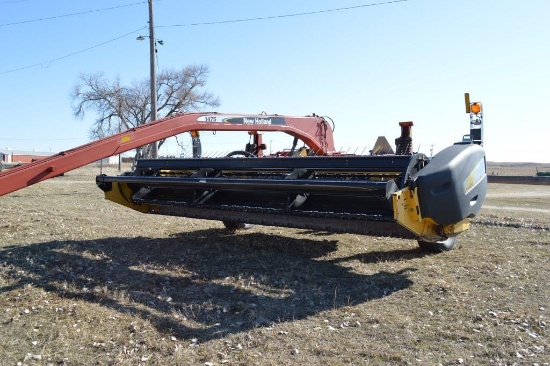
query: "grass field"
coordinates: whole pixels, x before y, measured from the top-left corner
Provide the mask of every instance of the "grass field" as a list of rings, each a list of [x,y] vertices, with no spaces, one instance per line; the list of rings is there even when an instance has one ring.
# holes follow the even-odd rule
[[[544,172],[550,172],[550,163],[517,163],[495,162],[487,162],[487,173],[490,175],[502,175],[531,176],[536,176],[537,171]]]
[[[85,167],[0,198],[0,365],[137,365],[141,364],[222,365],[550,365],[550,287],[550,186],[490,185],[485,207],[470,231],[460,236],[458,249],[435,255],[420,251],[414,241],[259,226],[232,236],[217,222],[138,214],[104,199],[94,180],[98,168]]]

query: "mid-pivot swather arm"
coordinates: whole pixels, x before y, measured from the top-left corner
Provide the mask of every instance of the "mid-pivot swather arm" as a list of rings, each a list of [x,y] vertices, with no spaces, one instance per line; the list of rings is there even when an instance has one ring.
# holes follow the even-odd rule
[[[107,157],[122,153],[168,137],[194,130],[207,131],[280,131],[299,138],[318,155],[325,155],[335,152],[332,131],[327,122],[321,117],[316,116],[296,117],[273,115],[224,114],[213,112],[207,113],[189,113],[181,114],[148,123],[137,127],[57,154],[32,163],[26,164],[0,173],[0,196],[34,184]]]

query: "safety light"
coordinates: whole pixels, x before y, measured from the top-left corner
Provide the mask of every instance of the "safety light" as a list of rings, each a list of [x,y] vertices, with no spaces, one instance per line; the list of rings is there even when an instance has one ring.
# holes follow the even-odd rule
[[[465,98],[467,108],[467,112],[469,112],[470,118],[470,136],[469,134],[470,143],[478,144],[479,145],[483,145],[483,133],[482,129],[483,121],[483,117],[482,102],[469,102],[469,94],[466,93]]]
[[[482,111],[482,107],[481,103],[477,102],[473,102],[475,103],[471,103],[470,108],[470,112],[474,114],[478,114]]]

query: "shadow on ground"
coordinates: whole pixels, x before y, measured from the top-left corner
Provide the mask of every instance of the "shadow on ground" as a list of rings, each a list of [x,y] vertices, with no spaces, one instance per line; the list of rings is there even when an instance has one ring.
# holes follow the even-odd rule
[[[194,337],[208,340],[258,327],[305,318],[323,311],[363,303],[386,296],[409,287],[412,283],[405,271],[395,273],[383,272],[370,275],[354,273],[343,263],[353,259],[366,263],[407,259],[422,256],[422,252],[415,250],[384,253],[376,252],[331,260],[329,254],[337,250],[337,242],[333,240],[296,239],[282,236],[253,233],[231,236],[224,230],[215,229],[184,233],[166,239],[134,238],[113,238],[85,241],[56,241],[20,247],[3,248],[0,253],[4,274],[12,279],[13,285],[0,288],[0,293],[18,289],[29,283],[62,296],[99,304],[120,312],[130,312],[150,321],[161,333],[169,333],[183,339]]]

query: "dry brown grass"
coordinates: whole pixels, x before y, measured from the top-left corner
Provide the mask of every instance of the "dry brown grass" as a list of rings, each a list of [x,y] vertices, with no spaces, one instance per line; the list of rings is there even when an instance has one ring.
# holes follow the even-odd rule
[[[57,365],[112,364],[269,365],[292,364],[435,365],[548,365],[550,354],[548,314],[550,310],[550,213],[506,210],[498,206],[524,205],[526,200],[514,196],[533,189],[529,186],[491,185],[487,204],[496,208],[484,209],[472,230],[461,236],[459,249],[433,256],[420,251],[413,241],[278,228],[260,227],[230,236],[218,222],[143,215],[106,201],[93,182],[98,170],[87,167],[0,198],[0,365]],[[526,206],[547,210],[550,187],[542,186]]]
[[[488,174],[493,175],[518,176],[536,176],[537,170],[543,172],[550,172],[550,163],[519,163],[497,162],[487,162],[487,170]]]

